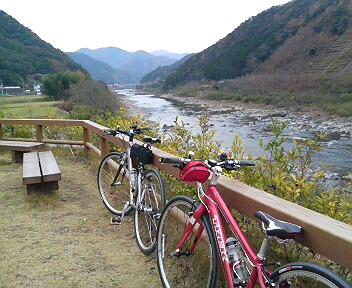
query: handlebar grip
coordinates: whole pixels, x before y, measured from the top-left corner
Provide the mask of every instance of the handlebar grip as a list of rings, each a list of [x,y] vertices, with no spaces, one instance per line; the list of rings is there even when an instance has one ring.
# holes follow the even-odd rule
[[[160,163],[178,164],[183,162],[184,159],[183,158],[175,157],[162,157],[158,160],[160,160]]]
[[[238,163],[239,166],[255,166],[255,162],[251,160],[239,160]]]
[[[143,131],[149,131],[153,129],[149,127],[143,127],[145,128],[140,128],[142,132]]]
[[[114,137],[117,133],[116,130],[109,129],[104,129],[103,131],[105,136],[106,135],[114,135]]]

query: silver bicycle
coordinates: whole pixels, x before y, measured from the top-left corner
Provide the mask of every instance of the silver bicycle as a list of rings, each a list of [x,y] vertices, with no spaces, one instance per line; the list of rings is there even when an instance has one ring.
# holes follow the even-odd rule
[[[111,218],[112,224],[121,224],[125,215],[130,215],[134,209],[134,225],[137,243],[142,252],[147,255],[154,251],[156,244],[156,237],[158,221],[162,211],[166,203],[164,185],[162,177],[159,171],[152,167],[146,168],[146,165],[152,164],[153,156],[151,148],[154,143],[161,143],[160,139],[147,136],[143,137],[144,145],[134,143],[134,136],[150,129],[133,126],[128,130],[114,129],[108,129],[104,130],[105,135],[112,135],[120,138],[124,146],[124,152],[111,152],[101,161],[98,172],[97,182],[101,197],[104,204],[109,211],[115,215]],[[123,139],[126,135],[129,140],[127,145]]]

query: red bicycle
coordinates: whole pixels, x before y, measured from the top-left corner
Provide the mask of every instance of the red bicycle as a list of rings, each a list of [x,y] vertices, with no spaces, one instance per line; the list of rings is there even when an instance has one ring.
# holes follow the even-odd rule
[[[177,196],[168,202],[160,217],[157,234],[157,255],[158,271],[164,287],[297,287],[352,287],[345,280],[331,271],[313,263],[297,262],[285,265],[270,272],[266,259],[270,239],[277,238],[283,240],[292,239],[303,231],[300,226],[278,220],[261,211],[255,213],[255,217],[261,220],[266,235],[262,243],[260,251],[256,254],[237,221],[229,210],[216,188],[217,182],[223,169],[230,170],[238,169],[242,166],[254,166],[255,162],[247,160],[235,160],[223,159],[219,162],[210,159],[206,162],[174,157],[160,158],[160,163],[169,163],[176,167],[180,168],[180,180],[188,182],[197,182],[197,192],[200,203],[186,196]],[[218,280],[218,254],[223,268],[226,280]],[[222,218],[227,222],[234,236],[230,238],[226,237]],[[201,184],[211,176],[206,192],[204,191]]]

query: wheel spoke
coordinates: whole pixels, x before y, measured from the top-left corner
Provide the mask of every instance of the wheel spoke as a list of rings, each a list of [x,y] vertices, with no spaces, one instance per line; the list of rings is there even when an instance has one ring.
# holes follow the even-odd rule
[[[180,250],[174,250],[179,247],[179,244],[184,235],[185,228],[190,221],[190,218],[196,208],[193,203],[193,200],[188,197],[183,196],[179,196],[172,199],[166,206],[161,215],[157,233],[158,233],[157,252],[158,270],[164,286],[177,287],[214,287],[217,276],[217,255],[215,239],[211,226],[209,218],[202,216],[198,224],[188,236]],[[197,241],[197,230],[204,227],[204,236],[202,241]],[[193,243],[197,243],[195,247]]]
[[[143,253],[149,254],[155,249],[156,243],[156,234],[158,218],[155,217],[154,214],[159,211],[160,207],[163,207],[163,202],[165,202],[164,195],[165,194],[162,180],[160,174],[153,169],[147,171],[144,178],[142,184],[142,190],[140,196],[140,201],[138,209],[138,213],[135,213],[135,229],[137,242],[139,246]],[[157,197],[158,194],[161,197]]]
[[[124,208],[125,203],[129,201],[130,197],[129,182],[124,176],[126,170],[126,166],[119,170],[119,165],[121,158],[121,154],[116,152],[112,152],[105,157],[102,161],[99,167],[98,174],[98,186],[102,200],[104,204],[110,212],[117,215],[121,215]],[[131,213],[133,207],[128,207],[124,214],[127,215]]]

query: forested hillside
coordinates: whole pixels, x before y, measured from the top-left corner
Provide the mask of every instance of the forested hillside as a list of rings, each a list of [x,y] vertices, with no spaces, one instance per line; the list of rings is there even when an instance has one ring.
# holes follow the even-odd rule
[[[170,73],[174,71],[181,65],[187,61],[194,54],[188,54],[178,61],[171,65],[167,66],[160,66],[156,69],[144,76],[140,81],[140,83],[156,83],[164,80]]]
[[[22,85],[22,81],[30,81],[30,79],[36,78],[40,75],[66,70],[73,71],[80,71],[84,73],[88,73],[83,67],[75,62],[63,52],[42,40],[34,33],[29,29],[22,25],[11,16],[0,10],[0,77],[4,85]]]
[[[272,73],[288,75],[297,75],[297,73],[323,74],[329,72],[341,73],[342,76],[352,75],[352,67],[347,65],[352,61],[351,52],[352,47],[350,26],[352,22],[351,1],[345,0],[295,0],[281,6],[273,7],[244,22],[230,34],[202,52],[195,55],[177,69],[166,78],[164,87],[170,88],[193,81],[234,79],[246,75],[256,75],[266,73]],[[341,54],[345,54],[343,59],[337,62],[337,58],[341,58]],[[331,66],[336,67],[332,71]]]

